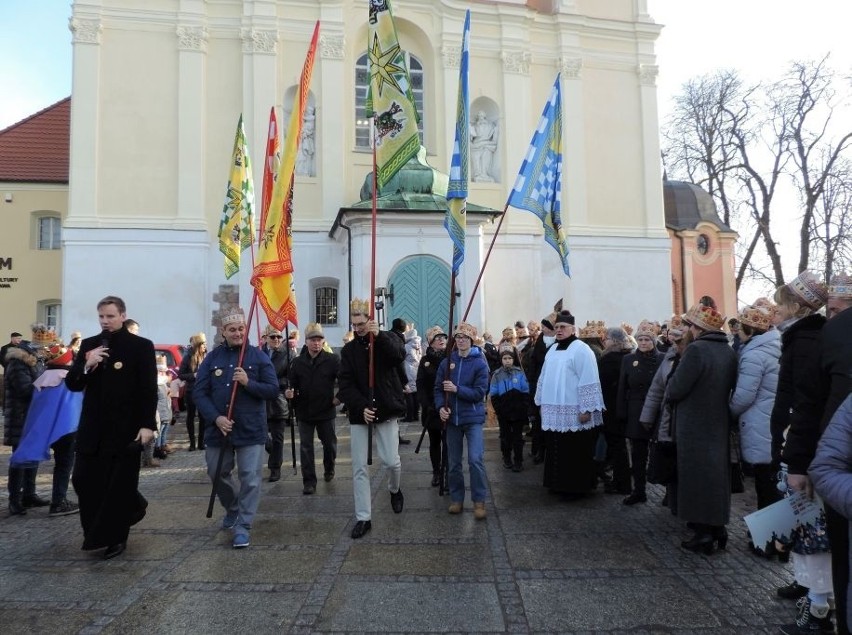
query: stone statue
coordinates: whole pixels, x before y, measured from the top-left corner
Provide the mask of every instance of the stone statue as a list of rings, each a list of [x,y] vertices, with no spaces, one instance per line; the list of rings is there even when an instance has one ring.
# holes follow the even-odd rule
[[[315,157],[315,107],[308,106],[305,111],[302,127],[299,146],[295,166],[295,171],[297,175],[314,177],[312,176],[316,176]]]
[[[472,182],[497,182],[493,171],[494,156],[498,145],[498,128],[496,124],[488,119],[484,111],[479,111],[471,127],[471,143],[470,148],[471,160]]]

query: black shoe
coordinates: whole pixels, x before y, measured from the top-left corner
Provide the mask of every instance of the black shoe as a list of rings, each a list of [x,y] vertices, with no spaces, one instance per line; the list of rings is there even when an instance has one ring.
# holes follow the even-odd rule
[[[533,463],[536,465],[543,463],[545,459],[544,460],[544,455],[540,453],[538,453],[533,456]]]
[[[316,488],[314,484],[305,484],[303,488],[303,495],[313,495],[315,492]]]
[[[440,472],[433,472],[433,476],[431,481],[431,485],[432,487],[436,487],[440,485],[441,481],[441,476]]]
[[[404,502],[404,497],[400,488],[397,492],[390,494],[391,500],[391,505],[394,513],[400,514],[403,510]]]
[[[777,596],[784,599],[792,600],[796,600],[807,595],[809,591],[809,588],[798,584],[799,583],[795,580],[790,584],[785,586],[779,587],[776,591]]]
[[[116,544],[109,546],[104,553],[104,559],[108,560],[116,557],[125,551],[126,547],[126,542],[121,542]]]
[[[515,462],[512,466],[512,468],[511,468],[513,472],[518,473],[523,471],[523,466],[522,462]]]
[[[648,500],[646,494],[642,493],[638,493],[634,492],[622,500],[622,504],[630,506],[640,503],[644,503]]]
[[[371,530],[371,521],[367,520],[368,521],[357,521],[351,533],[351,538],[356,539],[362,538],[365,534]]]
[[[24,495],[21,500],[21,503],[24,508],[44,507],[50,505],[50,501],[46,499],[42,498],[37,494],[32,494],[30,495]]]
[[[27,515],[27,510],[22,504],[20,500],[15,500],[9,499],[9,516],[20,515]]]
[[[335,472],[334,470],[330,470],[325,472],[323,477],[325,482],[329,482],[333,480],[335,476]]]
[[[725,550],[727,544],[728,538],[728,534],[725,526],[719,527],[713,527],[712,531],[712,535],[714,539],[719,550]]]
[[[512,467],[512,462],[510,457],[504,455],[503,460],[503,467],[506,469],[511,469]]]
[[[280,469],[279,469],[274,468],[270,469],[270,474],[268,480],[270,482],[274,482],[279,481],[281,477],[281,473]]]
[[[661,502],[661,506],[665,507],[669,507],[669,496],[667,491]]]
[[[411,443],[411,440],[400,436],[399,439],[399,444],[402,445],[407,445]]]
[[[203,443],[199,443],[197,447],[198,447],[198,450],[206,450],[206,445]]]
[[[715,541],[711,533],[697,532],[690,540],[681,541],[681,547],[689,551],[696,553],[702,553],[706,555],[712,554],[715,549]]]

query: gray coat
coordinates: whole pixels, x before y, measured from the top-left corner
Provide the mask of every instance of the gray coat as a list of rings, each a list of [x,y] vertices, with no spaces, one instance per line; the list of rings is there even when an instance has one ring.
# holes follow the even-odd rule
[[[673,404],[677,455],[678,476],[677,501],[678,517],[685,521],[717,526],[728,524],[730,514],[730,470],[729,437],[730,425],[729,400],[736,383],[737,356],[728,344],[725,334],[721,332],[705,332],[686,348],[679,365],[669,381],[666,391],[666,400]]]
[[[739,420],[740,441],[743,458],[746,462],[753,464],[771,464],[771,448],[772,440],[770,421],[777,388],[781,350],[780,333],[776,330],[771,330],[763,334],[755,336],[742,346],[739,352],[738,374],[736,388],[730,402],[730,409],[733,416]]]
[[[645,399],[640,417],[641,424],[652,433],[652,439],[661,442],[674,442],[671,433],[671,420],[672,408],[670,404],[666,404],[664,400],[666,385],[677,354],[676,347],[671,347],[665,354],[655,374]]]

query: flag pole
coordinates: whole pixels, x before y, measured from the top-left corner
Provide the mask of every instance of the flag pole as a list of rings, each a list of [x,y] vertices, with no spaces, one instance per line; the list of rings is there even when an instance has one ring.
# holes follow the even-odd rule
[[[212,481],[212,487],[208,503],[208,507],[206,513],[206,518],[211,518],[223,466],[225,454],[230,448],[230,440],[227,435],[223,435],[223,442],[220,448],[215,472]],[[246,335],[243,340],[238,359],[237,366],[241,367],[243,362],[248,342],[248,327],[253,317],[257,302],[257,293],[254,289],[252,296],[249,313],[246,324],[247,324]],[[239,384],[235,380],[233,382],[230,399],[226,416],[229,421],[232,418],[236,395]]]
[[[493,249],[504,219],[510,205],[507,202],[500,217],[500,220],[495,231],[476,281],[463,317],[461,321],[466,321],[474,300],[482,278],[489,259]]]
[[[373,125],[373,150],[372,154],[373,164],[373,182],[371,202],[371,263],[369,304],[370,308],[370,321],[374,320],[374,310],[376,267],[377,199],[378,180],[377,175],[376,140],[376,129]],[[375,342],[375,337],[371,331],[369,337],[368,387],[370,408],[375,412],[375,358],[374,354]],[[372,465],[373,423],[368,421],[368,436],[367,465]]]

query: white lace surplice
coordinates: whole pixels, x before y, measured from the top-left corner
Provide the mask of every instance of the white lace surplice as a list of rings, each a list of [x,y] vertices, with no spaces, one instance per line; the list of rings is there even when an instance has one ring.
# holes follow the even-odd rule
[[[535,403],[541,407],[542,429],[561,432],[574,432],[593,428],[603,424],[602,414],[604,407],[596,360],[590,347],[580,340],[575,340],[564,350],[559,350],[554,346],[548,351],[537,385]],[[579,415],[583,412],[592,412],[591,420],[585,423],[579,423]]]

